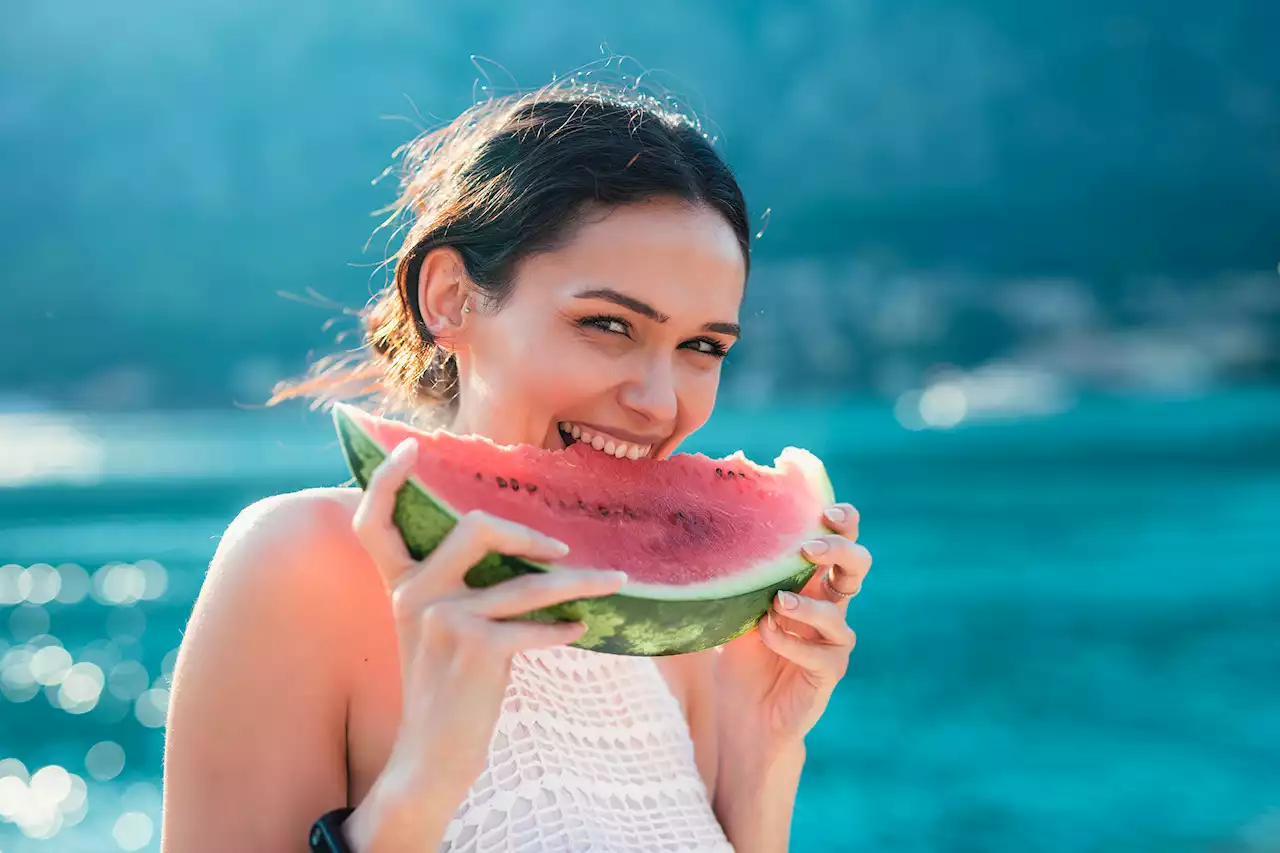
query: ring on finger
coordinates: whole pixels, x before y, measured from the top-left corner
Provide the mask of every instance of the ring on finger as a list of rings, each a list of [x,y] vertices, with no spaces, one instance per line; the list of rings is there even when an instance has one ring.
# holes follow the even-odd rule
[[[833,579],[836,567],[832,566],[823,574],[822,583],[827,590],[840,598],[850,598],[856,595],[858,591],[848,592],[844,591],[838,588],[834,585]]]

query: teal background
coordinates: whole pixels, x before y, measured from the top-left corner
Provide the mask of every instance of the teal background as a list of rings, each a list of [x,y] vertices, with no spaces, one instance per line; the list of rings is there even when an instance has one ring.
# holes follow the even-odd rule
[[[641,7],[557,2],[431,6],[396,0],[347,5],[186,1],[117,7],[72,0],[0,11],[0,853],[158,850],[164,711],[173,655],[218,537],[241,507],[268,494],[347,480],[328,417],[299,404],[263,409],[271,384],[350,344],[356,310],[382,285],[389,232],[372,232],[393,180],[376,181],[397,146],[483,97],[578,74],[673,95],[697,113],[742,180],[758,230],[741,343],[726,366],[720,409],[689,448],[770,458],[786,443],[809,447],[826,459],[841,497],[858,505],[876,568],[849,613],[860,638],[851,670],[813,737],[791,844],[796,851],[1120,851],[1251,853],[1280,850],[1280,256],[1280,13],[1272,0],[940,3],[936,0],[707,4],[656,0]]]

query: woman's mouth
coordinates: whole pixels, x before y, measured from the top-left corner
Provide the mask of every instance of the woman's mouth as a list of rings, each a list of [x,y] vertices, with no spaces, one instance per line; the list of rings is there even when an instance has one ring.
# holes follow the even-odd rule
[[[651,451],[653,444],[641,444],[621,439],[591,427],[586,427],[567,421],[563,421],[558,424],[560,435],[566,447],[578,443],[619,459],[624,458],[635,460],[646,458]]]

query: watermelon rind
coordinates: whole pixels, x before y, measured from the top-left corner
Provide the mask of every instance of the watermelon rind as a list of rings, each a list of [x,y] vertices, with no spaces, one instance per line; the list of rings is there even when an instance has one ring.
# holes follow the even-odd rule
[[[606,596],[574,600],[533,611],[516,618],[542,622],[582,621],[588,630],[572,645],[597,652],[634,656],[664,656],[691,653],[716,647],[750,631],[767,612],[778,590],[800,591],[817,569],[796,549],[725,578],[699,584],[676,586],[629,582],[619,592]],[[421,561],[433,551],[456,524],[460,513],[432,494],[416,475],[411,474],[397,495],[392,518],[413,558]],[[372,415],[340,402],[333,405],[332,413],[346,462],[361,488],[366,488],[375,469],[392,449],[381,447],[360,424]],[[559,568],[521,557],[491,553],[469,570],[463,579],[472,588],[486,587],[526,573],[555,571]],[[833,489],[821,461],[808,451],[788,447],[775,463],[800,466],[809,485],[826,506],[833,500]],[[815,520],[813,536],[828,532]]]

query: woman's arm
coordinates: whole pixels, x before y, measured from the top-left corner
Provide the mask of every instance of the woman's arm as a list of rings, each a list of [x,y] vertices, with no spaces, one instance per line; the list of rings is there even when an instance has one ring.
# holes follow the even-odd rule
[[[731,726],[724,726],[719,745],[720,760],[713,808],[728,838],[738,853],[782,853],[788,849],[792,817],[805,757],[804,743],[764,753],[754,744],[734,744],[732,735],[724,732]]]
[[[228,528],[213,559],[183,639],[175,671],[164,754],[164,806],[161,849],[167,853],[282,853],[306,851],[309,825],[323,812],[346,804],[346,672],[344,632],[344,573],[319,556],[327,528],[342,508],[319,493],[304,492],[267,499],[245,509]]]
[[[787,849],[792,814],[805,753],[802,741],[794,747],[763,754],[756,743],[735,743],[733,720],[720,721],[717,716],[715,689],[715,668],[720,650],[711,650],[662,660],[668,666],[678,662],[680,677],[686,692],[686,710],[698,765],[712,799],[713,809],[731,843],[739,853],[778,853]]]

